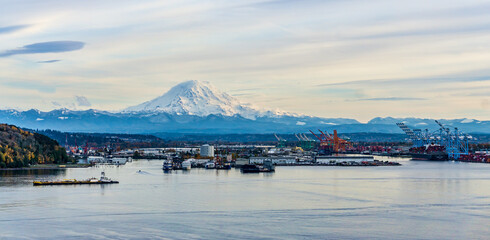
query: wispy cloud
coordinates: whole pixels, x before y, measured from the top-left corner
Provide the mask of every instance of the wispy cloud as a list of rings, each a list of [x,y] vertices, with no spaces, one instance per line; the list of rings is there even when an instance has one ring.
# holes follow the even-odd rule
[[[26,28],[30,26],[31,25],[14,25],[12,26],[0,27],[0,34],[5,34],[15,32]]]
[[[384,98],[369,98],[359,99],[356,101],[415,101],[428,100],[425,98],[421,98],[403,97],[386,97]]]
[[[92,106],[92,105],[88,99],[84,96],[75,96],[76,102],[78,106],[88,107]]]
[[[69,1],[54,8],[52,1],[31,1],[37,4],[26,4],[21,1],[7,1],[1,7],[0,84],[7,94],[0,95],[0,104],[8,106],[51,109],[50,101],[75,103],[74,95],[82,95],[94,102],[92,107],[110,110],[127,107],[161,94],[176,82],[191,78],[202,80],[208,79],[219,88],[241,99],[264,107],[312,115],[353,117],[366,120],[377,115],[431,114],[435,117],[459,116],[488,119],[490,115],[488,104],[480,104],[488,99],[487,93],[490,86],[490,14],[490,3],[481,0],[453,1],[436,0],[428,2],[423,0],[399,1],[373,0],[366,4],[361,0],[340,1],[336,0],[271,0],[201,1],[197,4],[195,0],[167,1],[152,0],[142,1],[105,0],[92,5],[82,1]],[[76,58],[65,62],[64,57],[51,54],[29,54],[29,60],[4,58],[18,54],[71,51],[77,47],[48,49],[44,46],[26,44],[66,39],[90,42],[90,48],[80,43]],[[18,78],[25,82],[10,83]],[[54,61],[62,58],[62,66]]]
[[[39,63],[53,63],[61,61],[62,60],[58,60],[57,59],[53,60],[41,61],[36,62]]]
[[[358,80],[342,82],[323,84],[317,85],[321,87],[332,86],[352,85],[356,85],[387,84],[400,84],[404,83],[413,84],[418,84],[432,82],[432,83],[437,82],[473,82],[486,81],[490,81],[490,76],[467,76],[457,77],[453,76],[423,77],[406,78],[380,79],[374,79]]]
[[[3,52],[0,52],[0,57],[6,57],[14,55],[23,54],[51,53],[55,53],[72,51],[79,50],[83,48],[85,44],[84,42],[74,41],[54,41],[50,42],[44,42],[27,45],[20,48],[16,49],[7,50]]]

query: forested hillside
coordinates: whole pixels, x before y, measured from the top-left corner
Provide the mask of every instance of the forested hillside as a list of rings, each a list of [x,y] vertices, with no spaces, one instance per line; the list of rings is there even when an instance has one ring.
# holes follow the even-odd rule
[[[29,132],[12,125],[0,124],[0,168],[13,168],[26,167],[32,164],[39,164],[56,163],[54,164],[66,163],[69,159],[64,148],[62,147],[55,141],[46,136],[36,133]]]

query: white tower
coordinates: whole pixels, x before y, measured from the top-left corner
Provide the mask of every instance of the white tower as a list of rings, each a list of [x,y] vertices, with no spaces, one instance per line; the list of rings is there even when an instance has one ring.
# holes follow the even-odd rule
[[[200,149],[200,155],[204,157],[214,157],[214,146],[210,146],[209,144],[204,144],[206,145],[202,145]]]

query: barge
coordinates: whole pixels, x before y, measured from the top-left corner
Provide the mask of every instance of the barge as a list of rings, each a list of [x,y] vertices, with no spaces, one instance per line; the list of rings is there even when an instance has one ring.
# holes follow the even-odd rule
[[[68,179],[57,181],[33,181],[33,185],[35,186],[54,185],[73,185],[94,184],[118,184],[119,182],[108,178],[106,177],[104,172],[102,172],[101,175],[100,179],[94,178],[92,178],[85,180]]]

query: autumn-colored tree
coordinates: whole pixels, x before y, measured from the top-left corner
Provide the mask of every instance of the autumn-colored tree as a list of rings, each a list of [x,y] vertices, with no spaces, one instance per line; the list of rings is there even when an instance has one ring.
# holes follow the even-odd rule
[[[0,168],[10,167],[25,167],[31,164],[56,163],[65,163],[72,160],[68,156],[64,148],[60,147],[58,143],[46,136],[24,130],[14,126],[4,124],[0,124]]]

